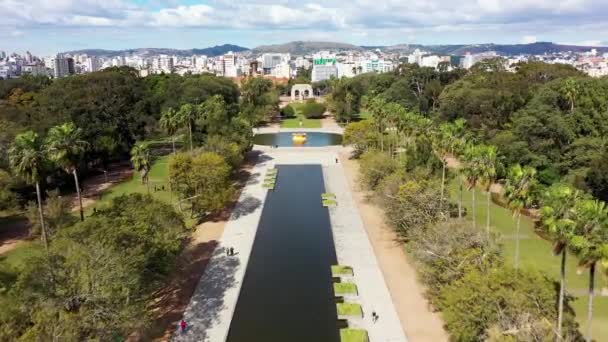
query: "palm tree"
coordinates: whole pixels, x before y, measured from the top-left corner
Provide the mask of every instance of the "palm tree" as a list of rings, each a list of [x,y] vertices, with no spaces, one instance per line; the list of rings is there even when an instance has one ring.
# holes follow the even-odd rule
[[[567,248],[574,233],[575,227],[574,206],[579,201],[581,196],[579,191],[574,189],[567,185],[561,184],[555,184],[548,189],[544,197],[544,205],[541,209],[542,224],[554,244],[553,251],[555,255],[561,255],[560,274],[560,287],[558,309],[557,334],[560,339],[562,336],[563,311],[565,291],[565,280]]]
[[[42,179],[42,172],[47,162],[45,156],[45,152],[43,146],[42,141],[36,133],[32,131],[27,132],[17,135],[13,144],[8,151],[9,157],[9,161],[11,168],[16,175],[22,178],[29,184],[35,185],[36,189],[38,210],[39,211],[42,240],[48,256],[49,251],[48,240],[42,206],[42,200],[40,186],[40,182]]]
[[[142,184],[148,184],[148,174],[150,170],[151,166],[149,147],[146,143],[136,143],[131,150],[131,161],[135,169],[141,174]]]
[[[197,111],[196,107],[190,104],[185,104],[180,107],[178,114],[179,118],[179,122],[182,124],[186,124],[188,128],[189,134],[190,151],[194,150],[193,149],[193,123],[197,116]]]
[[[522,211],[525,207],[530,205],[533,199],[532,192],[536,184],[536,169],[529,167],[523,167],[516,163],[509,171],[505,188],[505,196],[514,216],[517,216],[516,232],[515,237],[516,242],[515,251],[515,268],[518,269],[519,263],[520,232]]]
[[[76,127],[73,123],[69,122],[50,129],[47,139],[47,149],[49,157],[53,162],[67,173],[73,175],[78,198],[81,221],[84,221],[84,214],[82,202],[82,198],[77,169],[78,162],[88,147],[88,143],[81,139],[82,133],[81,129]]]
[[[176,154],[175,141],[175,134],[182,124],[178,112],[171,108],[171,109],[164,111],[159,122],[161,127],[167,132],[167,134],[171,136],[172,142],[173,154]]]
[[[608,209],[605,203],[598,200],[587,199],[575,203],[576,223],[576,229],[570,243],[571,249],[575,252],[579,259],[579,265],[589,269],[589,287],[588,310],[586,341],[592,342],[592,331],[591,326],[593,314],[593,305],[595,274],[597,263],[608,259]]]
[[[373,118],[376,127],[380,136],[381,151],[384,151],[384,135],[386,128],[386,122],[387,118],[386,111],[386,107],[387,103],[383,98],[379,97],[375,97],[368,103],[368,109]]]
[[[473,225],[476,229],[476,187],[479,181],[483,176],[483,154],[485,147],[481,145],[470,145],[465,149],[464,156],[465,164],[462,170],[468,185],[468,189],[472,191],[472,211]]]
[[[566,79],[561,89],[563,95],[570,105],[570,113],[574,112],[575,102],[578,96],[579,92],[579,87],[578,83],[574,78],[570,77],[570,78]]]
[[[490,215],[491,211],[491,188],[495,181],[497,175],[496,171],[497,163],[497,150],[495,146],[484,146],[481,156],[482,162],[480,163],[481,169],[481,180],[485,188],[486,192],[486,231],[489,238],[490,232],[490,225],[491,219]]]
[[[451,132],[449,128],[450,123],[443,123],[439,128],[432,136],[432,144],[433,150],[435,154],[440,160],[442,164],[442,177],[441,182],[440,203],[440,207],[442,207],[444,196],[446,175],[447,161],[447,155],[450,150],[452,139]]]

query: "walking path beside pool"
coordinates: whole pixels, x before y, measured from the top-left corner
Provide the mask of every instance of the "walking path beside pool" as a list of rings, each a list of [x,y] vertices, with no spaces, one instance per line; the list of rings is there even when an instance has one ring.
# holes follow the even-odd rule
[[[227,337],[231,321],[237,302],[260,219],[267,192],[262,186],[266,170],[274,164],[262,155],[252,171],[251,176],[240,197],[227,224],[219,244],[215,250],[206,270],[199,283],[184,314],[184,319],[188,326],[185,335],[177,331],[172,340],[177,341],[217,342],[224,341]],[[235,256],[226,256],[226,248],[234,247]]]
[[[353,281],[357,286],[359,294],[357,301],[362,307],[364,316],[360,327],[368,330],[370,342],[405,342],[407,339],[398,316],[388,289],[378,264],[376,258],[348,184],[341,164],[334,164],[323,167],[326,192],[336,195],[337,206],[329,209],[331,223],[338,261],[340,265],[352,266],[354,273]],[[372,319],[372,314],[374,310],[380,318],[374,323]]]
[[[368,331],[371,342],[407,342],[406,338],[375,256],[347,182],[343,168],[336,160],[341,147],[305,148],[284,148],[274,149],[267,147],[258,146],[254,148],[264,152],[258,164],[253,168],[251,178],[242,193],[222,236],[220,243],[198,285],[184,316],[188,326],[185,335],[178,332],[174,335],[174,341],[188,341],[221,342],[226,340],[255,238],[267,192],[261,185],[267,169],[275,165],[290,164],[313,164],[322,165],[326,191],[335,194],[339,206],[329,209],[333,236],[339,263],[353,267],[354,271],[354,281],[357,285],[359,294],[357,301],[362,307],[364,315],[358,326]],[[233,247],[237,255],[230,257],[226,255],[225,248]],[[376,323],[372,323],[371,314],[373,310],[380,316]]]

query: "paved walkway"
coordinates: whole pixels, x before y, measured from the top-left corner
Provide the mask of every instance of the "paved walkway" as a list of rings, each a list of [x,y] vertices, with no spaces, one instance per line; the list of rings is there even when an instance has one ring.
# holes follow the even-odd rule
[[[188,327],[185,334],[178,332],[174,335],[173,341],[189,341],[216,342],[225,341],[236,305],[251,252],[267,191],[261,184],[266,171],[273,164],[263,154],[257,165],[253,168],[251,177],[244,189],[225,229],[220,242],[213,255],[205,272],[202,277],[184,314],[184,319],[187,323]],[[226,248],[234,247],[235,256],[226,256]]]
[[[305,148],[283,148],[275,149],[258,146],[254,148],[264,151],[260,161],[253,169],[251,179],[244,189],[221,238],[220,243],[198,285],[184,316],[189,326],[185,334],[177,332],[174,337],[174,341],[185,341],[222,342],[226,340],[255,238],[267,190],[262,188],[261,183],[268,168],[281,164],[322,164],[326,190],[337,195],[338,206],[330,210],[330,217],[339,263],[354,267],[355,274],[354,280],[360,292],[358,302],[363,306],[365,317],[360,323],[360,327],[368,330],[371,342],[403,342],[407,341],[396,313],[389,293],[350,191],[341,164],[336,164],[337,153],[341,147]],[[226,256],[225,249],[233,246],[237,255],[230,257]],[[376,311],[380,318],[375,324],[371,320],[371,311]]]
[[[403,342],[407,341],[404,331],[406,327],[402,327],[387,286],[376,259],[373,249],[363,225],[362,220],[358,211],[341,164],[334,164],[323,167],[326,191],[335,194],[338,205],[329,209],[331,223],[338,260],[340,264],[353,267],[354,273],[354,281],[358,287],[359,295],[357,301],[363,307],[364,317],[360,326],[368,331],[370,342]],[[370,315],[374,310],[380,318],[374,324]]]

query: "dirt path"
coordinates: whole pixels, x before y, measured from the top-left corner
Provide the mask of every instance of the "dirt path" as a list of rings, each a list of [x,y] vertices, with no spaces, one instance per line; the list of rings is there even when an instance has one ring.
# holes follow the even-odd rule
[[[424,288],[417,280],[417,275],[402,245],[396,242],[396,234],[384,223],[384,214],[380,208],[366,201],[366,194],[359,189],[356,182],[358,175],[358,164],[354,161],[349,159],[349,152],[340,152],[340,160],[344,167],[352,192],[366,229],[401,322],[406,332],[409,342],[448,341],[448,336],[443,327],[443,323],[439,314],[432,311],[427,301],[423,296]]]

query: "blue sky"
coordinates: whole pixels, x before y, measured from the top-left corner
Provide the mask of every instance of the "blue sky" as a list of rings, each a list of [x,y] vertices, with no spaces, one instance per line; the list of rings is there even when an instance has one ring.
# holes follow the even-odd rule
[[[28,50],[37,54],[48,54],[67,50],[89,48],[119,49],[145,47],[193,48],[229,43],[250,47],[265,44],[280,43],[296,40],[338,41],[364,45],[384,45],[402,43],[440,44],[477,43],[525,43],[537,41],[548,41],[584,45],[599,45],[608,40],[608,0],[425,0],[410,1],[396,0],[353,0],[349,2],[334,0],[281,0],[277,1],[263,0],[60,0],[0,0],[0,50],[21,52]]]

